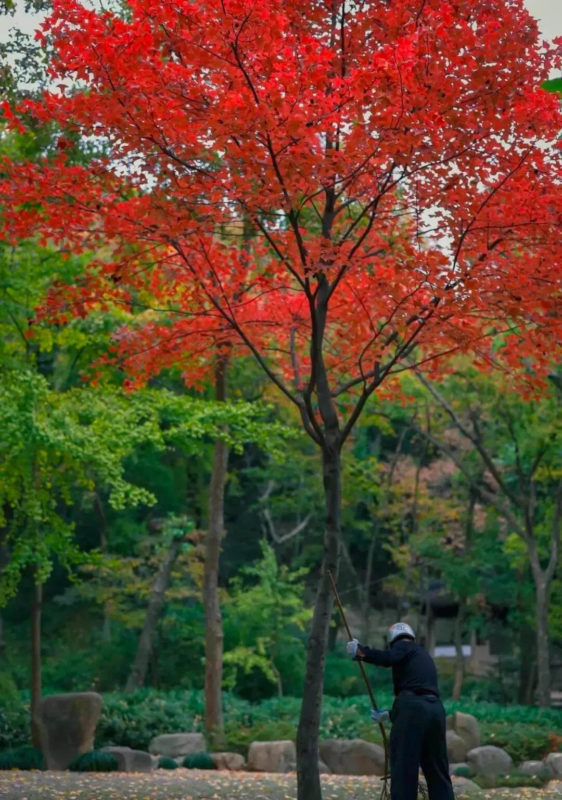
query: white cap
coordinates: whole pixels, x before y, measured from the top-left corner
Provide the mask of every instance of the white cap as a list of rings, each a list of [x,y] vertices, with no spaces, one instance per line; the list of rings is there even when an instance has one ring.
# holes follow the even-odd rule
[[[405,636],[409,637],[415,640],[415,634],[411,626],[406,623],[399,622],[392,625],[388,630],[388,642],[391,644],[400,637]]]

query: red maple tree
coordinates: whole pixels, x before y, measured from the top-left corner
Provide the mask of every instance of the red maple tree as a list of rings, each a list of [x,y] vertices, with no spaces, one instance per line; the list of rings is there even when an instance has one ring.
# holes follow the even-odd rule
[[[3,221],[4,235],[15,240],[39,232],[44,239],[76,250],[101,252],[77,286],[58,287],[50,301],[60,317],[117,302],[145,309],[135,326],[120,332],[118,349],[127,358],[134,382],[183,359],[190,381],[197,381],[210,367],[216,346],[253,354],[272,381],[299,408],[304,428],[321,449],[326,497],[326,520],[322,571],[307,652],[305,689],[297,740],[299,798],[320,798],[317,757],[324,655],[332,604],[326,570],[337,571],[340,530],[340,450],[372,392],[415,363],[436,372],[451,352],[473,352],[481,367],[525,368],[528,379],[540,381],[562,339],[560,251],[561,200],[558,137],[562,121],[557,99],[539,88],[558,59],[556,47],[539,43],[536,25],[519,0],[279,0],[129,0],[126,15],[91,11],[73,0],[57,0],[40,36],[54,48],[49,70],[55,89],[8,112],[14,126],[25,124],[26,114],[89,138],[100,152],[86,167],[69,164],[65,137],[42,164],[3,163],[1,189],[11,206]]]

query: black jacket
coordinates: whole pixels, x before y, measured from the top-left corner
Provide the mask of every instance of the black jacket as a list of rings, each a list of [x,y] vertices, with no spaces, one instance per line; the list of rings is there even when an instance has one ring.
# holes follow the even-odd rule
[[[361,660],[383,667],[392,667],[395,696],[405,689],[418,693],[431,692],[439,696],[437,672],[433,660],[427,651],[418,644],[411,640],[403,639],[397,641],[388,650],[381,650],[373,649],[359,645],[363,655]]]

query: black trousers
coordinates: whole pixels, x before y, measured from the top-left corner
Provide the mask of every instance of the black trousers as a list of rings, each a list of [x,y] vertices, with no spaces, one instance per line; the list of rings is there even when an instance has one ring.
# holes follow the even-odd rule
[[[396,699],[391,713],[392,725],[390,739],[391,785],[391,800],[417,800],[418,773],[420,766],[426,779],[430,800],[455,800],[450,777],[446,745],[446,725],[445,712],[440,699],[432,695],[416,695],[410,692],[401,692]]]

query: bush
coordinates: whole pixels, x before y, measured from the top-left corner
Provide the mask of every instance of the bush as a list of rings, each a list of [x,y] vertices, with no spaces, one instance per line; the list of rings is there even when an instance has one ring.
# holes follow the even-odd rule
[[[0,750],[8,748],[13,748],[25,745],[29,740],[30,716],[29,706],[20,703],[17,707],[0,707]]]
[[[193,753],[185,756],[181,766],[191,769],[212,770],[217,769],[209,753],[205,752],[201,752],[199,753]]]
[[[549,729],[540,727],[532,724],[520,722],[501,722],[491,723],[487,722],[481,724],[482,739],[484,744],[494,745],[505,749],[516,763],[525,760],[542,760],[551,750],[551,735]]]
[[[486,789],[490,789],[502,787],[529,787],[542,788],[546,783],[548,779],[538,776],[530,776],[512,774],[495,777],[497,778],[486,778],[482,776],[476,776],[471,779],[482,788]]]
[[[29,745],[24,745],[19,747],[5,750],[0,753],[0,770],[18,769],[22,770],[45,769],[45,764],[41,751]]]
[[[462,777],[471,778],[474,773],[472,769],[467,765],[457,765],[452,773],[452,774],[456,776]]]
[[[178,766],[176,762],[173,758],[165,756],[161,756],[158,761],[158,768],[163,769],[176,769]]]
[[[100,750],[93,750],[83,754],[76,759],[69,765],[68,770],[76,772],[109,772],[118,770],[118,763],[116,757],[111,753]]]

